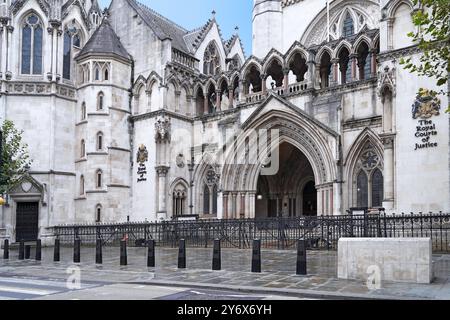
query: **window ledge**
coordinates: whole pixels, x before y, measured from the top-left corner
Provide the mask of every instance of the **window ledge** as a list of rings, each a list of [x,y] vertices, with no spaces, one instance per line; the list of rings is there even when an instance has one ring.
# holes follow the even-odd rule
[[[77,163],[86,162],[87,160],[87,158],[85,157],[83,158],[81,158],[75,161],[75,163]]]
[[[87,120],[83,120],[81,121],[77,123],[76,122],[76,126],[80,126],[81,125],[86,124],[89,122]]]

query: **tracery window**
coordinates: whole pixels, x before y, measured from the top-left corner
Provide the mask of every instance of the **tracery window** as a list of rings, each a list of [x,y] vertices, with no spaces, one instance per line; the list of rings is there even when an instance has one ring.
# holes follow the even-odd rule
[[[349,37],[353,35],[354,33],[354,22],[350,12],[347,12],[347,13],[344,20],[343,27],[343,36],[345,37]]]
[[[356,205],[359,207],[381,207],[383,200],[383,185],[382,162],[380,157],[371,143],[367,143],[364,148],[358,160],[356,171],[355,183],[356,185]]]
[[[37,15],[31,14],[24,20],[24,24],[22,28],[21,69],[21,74],[42,74],[42,53],[43,31],[42,24],[40,20]]]
[[[203,213],[206,214],[217,215],[217,201],[218,193],[217,180],[217,176],[215,170],[211,167],[206,171],[205,183],[203,189]]]
[[[187,213],[185,208],[187,195],[187,191],[184,185],[180,183],[174,189],[172,194],[173,198],[173,210],[174,216],[181,216]]]
[[[205,52],[203,62],[204,60],[203,73],[206,75],[215,75],[219,74],[221,70],[220,59],[220,55],[216,45],[215,42],[212,41],[208,46]]]
[[[72,47],[81,48],[81,43],[80,32],[78,28],[73,25],[65,28],[64,34],[63,47],[63,78],[70,80],[71,78],[72,61],[73,51]]]

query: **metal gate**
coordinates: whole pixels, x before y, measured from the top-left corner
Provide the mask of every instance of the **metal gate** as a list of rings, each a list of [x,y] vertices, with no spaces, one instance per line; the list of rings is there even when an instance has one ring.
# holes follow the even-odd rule
[[[32,241],[37,240],[38,236],[38,226],[39,206],[39,202],[18,202],[16,212],[16,240],[17,242],[22,240],[27,241]]]

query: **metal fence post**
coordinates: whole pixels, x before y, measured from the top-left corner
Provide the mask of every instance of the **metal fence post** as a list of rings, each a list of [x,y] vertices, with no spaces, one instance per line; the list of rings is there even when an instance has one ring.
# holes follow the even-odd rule
[[[123,266],[127,266],[127,245],[126,240],[121,240],[120,247],[120,265]]]
[[[179,249],[178,264],[178,268],[181,269],[185,269],[186,267],[186,243],[184,239],[181,239],[179,242]]]
[[[261,271],[261,240],[257,239],[256,238],[253,242],[252,259],[252,266],[251,271],[255,273],[260,273]]]
[[[3,255],[3,259],[8,260],[9,258],[9,240],[7,239],[4,240],[4,244],[3,249],[4,247]]]
[[[19,246],[19,255],[18,259],[20,260],[24,260],[24,257],[25,245],[23,240],[21,240]]]
[[[54,256],[53,261],[55,262],[59,262],[60,260],[60,241],[57,237],[57,239],[55,239],[54,248]]]
[[[153,240],[149,240],[148,243],[148,248],[147,263],[147,267],[154,268],[155,266],[155,241]]]
[[[101,238],[97,238],[96,241],[96,264],[102,264],[103,261],[102,256],[102,242]]]
[[[81,259],[81,240],[79,239],[75,239],[74,244],[74,251],[73,262],[76,263],[80,263]]]
[[[36,242],[36,246],[35,259],[37,261],[41,261],[42,257],[41,251],[42,249],[42,244],[40,239],[39,238]]]
[[[306,244],[304,240],[298,240],[297,243],[297,259],[296,274],[299,275],[307,275],[307,261],[306,248]]]
[[[221,244],[220,239],[215,239],[214,242],[213,254],[212,269],[213,270],[218,271],[216,270],[221,270]]]

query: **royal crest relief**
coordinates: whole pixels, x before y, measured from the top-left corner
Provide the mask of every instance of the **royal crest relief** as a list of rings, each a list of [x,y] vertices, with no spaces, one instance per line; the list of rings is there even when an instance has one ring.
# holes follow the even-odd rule
[[[421,88],[418,93],[415,101],[412,107],[412,111],[413,119],[428,119],[432,117],[432,116],[436,116],[440,115],[441,103],[440,99],[437,97],[437,93],[431,90]]]

